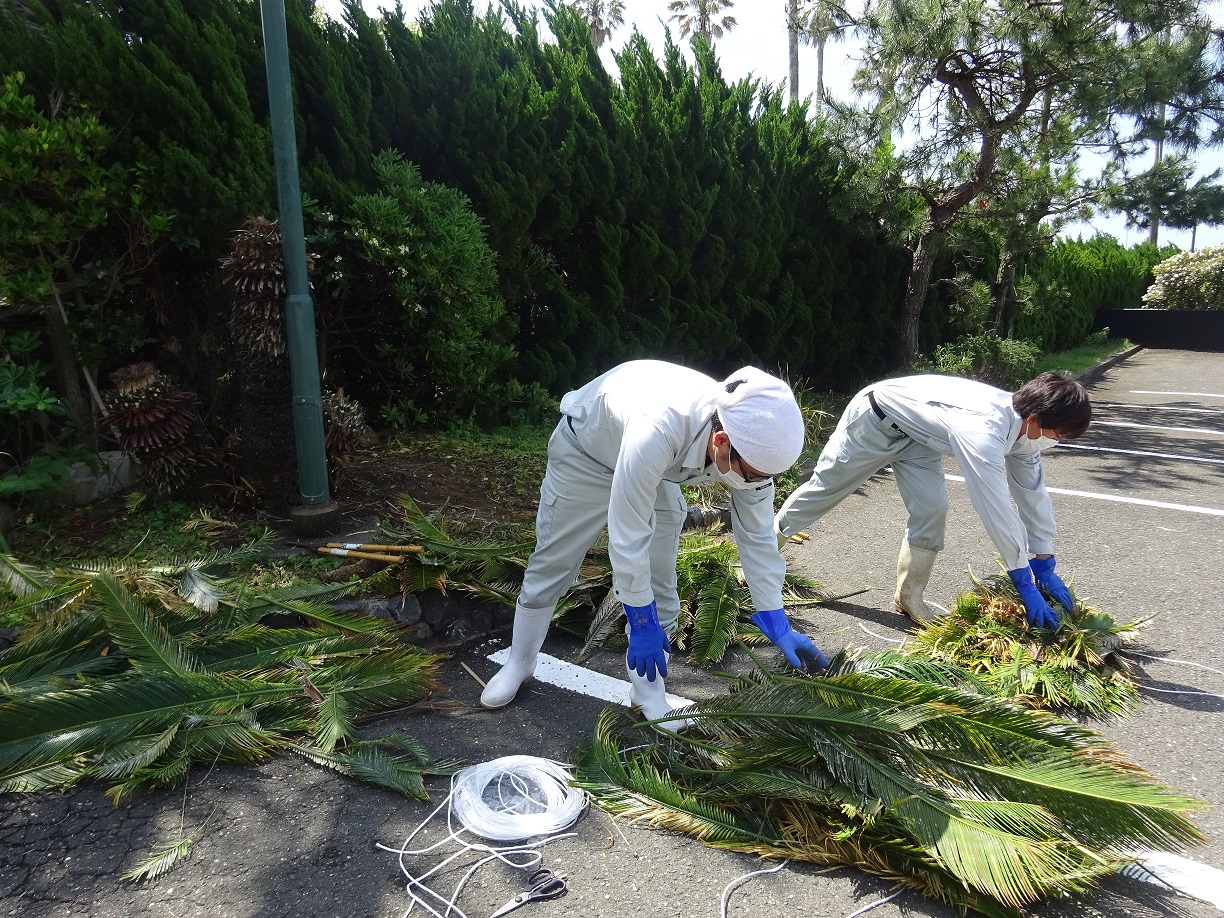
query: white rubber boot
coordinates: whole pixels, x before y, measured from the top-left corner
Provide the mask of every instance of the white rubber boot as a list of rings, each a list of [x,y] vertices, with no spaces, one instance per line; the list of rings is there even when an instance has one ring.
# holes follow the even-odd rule
[[[933,550],[915,547],[907,541],[903,541],[898,559],[897,568],[898,579],[894,602],[897,611],[905,614],[918,624],[936,618],[941,613],[923,600],[923,593],[929,581],[938,552]]]
[[[657,673],[653,682],[640,675],[626,662],[631,687],[629,696],[630,706],[648,720],[654,720],[666,717],[674,710],[666,699],[665,679]],[[692,720],[677,716],[654,726],[660,729],[672,732],[679,732],[691,726]]]
[[[499,671],[488,683],[481,696],[480,702],[483,708],[498,709],[507,705],[512,701],[523,684],[533,677],[537,656],[546,636],[553,614],[553,609],[527,609],[519,605],[516,609],[512,632],[512,644],[508,658]]]

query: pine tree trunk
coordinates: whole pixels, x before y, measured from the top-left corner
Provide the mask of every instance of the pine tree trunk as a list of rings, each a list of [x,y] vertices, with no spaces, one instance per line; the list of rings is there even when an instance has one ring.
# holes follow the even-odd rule
[[[1002,253],[994,287],[994,304],[986,325],[999,337],[1007,337],[1012,307],[1015,301],[1015,274],[1019,255],[1009,246],[1005,246]]]
[[[944,232],[929,227],[923,233],[914,252],[901,312],[902,326],[900,359],[907,364],[919,355],[919,330],[921,314],[925,301],[933,265],[942,245]]]

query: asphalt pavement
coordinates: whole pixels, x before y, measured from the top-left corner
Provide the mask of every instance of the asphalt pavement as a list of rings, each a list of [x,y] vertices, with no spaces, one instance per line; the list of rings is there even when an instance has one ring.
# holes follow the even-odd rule
[[[431,781],[434,803],[411,801],[326,772],[307,762],[285,758],[257,767],[196,768],[186,789],[142,795],[115,808],[93,784],[61,794],[0,795],[0,916],[217,916],[221,918],[322,918],[326,916],[400,917],[410,904],[395,857],[374,845],[399,846],[446,794],[446,781]],[[1224,588],[1224,355],[1144,350],[1113,368],[1092,386],[1096,423],[1076,448],[1058,447],[1047,455],[1047,484],[1054,490],[1058,567],[1089,603],[1124,619],[1151,618],[1141,649],[1154,655],[1224,670],[1216,661]],[[570,892],[562,899],[527,904],[516,916],[718,916],[724,886],[765,864],[755,857],[713,850],[683,835],[625,823],[592,809],[575,826],[576,836],[547,847],[544,864],[568,875]],[[868,587],[868,592],[832,606],[792,610],[793,619],[829,654],[847,644],[882,649],[905,637],[908,621],[891,611],[891,594],[905,513],[890,476],[877,475],[811,531],[811,541],[786,549],[791,566],[839,592]],[[503,712],[485,712],[477,704],[482,680],[498,669],[486,657],[506,644],[508,633],[458,646],[443,666],[443,680],[464,711],[388,718],[369,727],[372,733],[406,730],[437,756],[479,762],[521,752],[566,761],[586,742],[604,700],[535,681]],[[1180,663],[1149,661],[1149,687],[1134,717],[1094,724],[1136,763],[1215,806],[1197,819],[1214,844],[1188,854],[1199,863],[1224,870],[1224,784],[1221,745],[1224,674]],[[882,904],[895,887],[850,868],[828,871],[790,864],[778,873],[749,880],[731,895],[728,916],[848,918],[871,905],[871,918],[953,915],[910,891]],[[926,595],[940,603],[969,587],[968,571],[996,571],[995,553],[959,481],[951,480],[948,542]],[[1119,879],[1085,905],[1068,903],[1040,914],[1218,915],[1210,905],[1140,887],[1158,897],[1140,906],[1130,898],[1140,886]],[[491,865],[478,872],[457,902],[467,916],[485,918],[520,888],[517,873]],[[188,861],[156,881],[135,886],[117,876],[157,847],[204,826]],[[721,689],[720,681],[675,659],[667,688],[693,699]],[[544,651],[563,660],[575,660],[580,641],[554,629]],[[586,666],[623,679],[623,657],[601,651]],[[438,819],[413,845],[445,836]],[[459,874],[440,876],[437,888],[451,889]]]

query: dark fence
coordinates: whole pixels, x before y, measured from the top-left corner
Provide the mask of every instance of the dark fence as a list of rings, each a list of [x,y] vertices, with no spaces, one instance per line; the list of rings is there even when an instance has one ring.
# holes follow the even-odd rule
[[[1111,337],[1124,337],[1135,343],[1149,347],[1224,352],[1224,310],[1215,311],[1164,310],[1154,309],[1101,309],[1096,313],[1094,330],[1109,327]]]

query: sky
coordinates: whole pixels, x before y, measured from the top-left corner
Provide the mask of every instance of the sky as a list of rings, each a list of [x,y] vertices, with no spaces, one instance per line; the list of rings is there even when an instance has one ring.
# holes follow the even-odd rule
[[[715,43],[724,76],[731,81],[750,75],[775,85],[787,81],[789,66],[785,14],[786,0],[738,0],[728,13],[736,18],[738,24]],[[601,50],[606,68],[615,73],[612,51],[623,46],[636,28],[660,54],[668,15],[667,0],[624,0],[625,24],[617,29]],[[857,46],[852,36],[846,42],[826,44],[824,78],[827,93],[838,100],[853,101],[851,78],[857,63]],[[1126,227],[1124,216],[1098,216],[1089,224],[1072,224],[1062,235],[1088,238],[1098,231],[1115,236],[1126,246],[1147,240],[1148,230]],[[805,97],[815,90],[816,50],[801,44],[799,51],[799,91]],[[1200,227],[1193,239],[1194,248],[1224,244],[1224,227]],[[1172,243],[1187,251],[1192,246],[1192,231],[1160,228],[1160,244]],[[1214,151],[1200,155],[1200,174],[1224,166],[1224,152]],[[432,5],[428,0],[401,0],[406,17],[413,20]],[[362,0],[364,10],[374,15],[382,7],[394,8],[394,0]],[[330,16],[340,18],[341,0],[318,0],[319,6]],[[1215,19],[1224,21],[1224,0],[1214,0],[1211,5]],[[489,5],[483,0],[474,0],[478,13]],[[669,23],[674,39],[680,32],[676,22]],[[541,5],[533,0],[522,0],[527,7]]]

